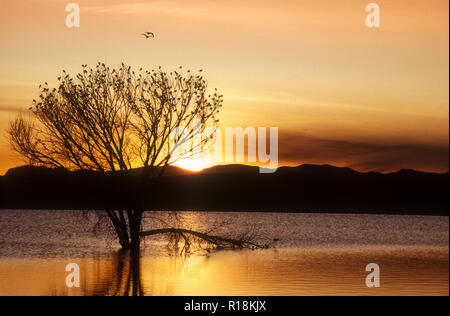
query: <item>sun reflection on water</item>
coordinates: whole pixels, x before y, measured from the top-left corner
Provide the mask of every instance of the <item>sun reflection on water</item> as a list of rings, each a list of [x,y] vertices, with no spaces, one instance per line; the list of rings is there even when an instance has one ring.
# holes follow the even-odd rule
[[[205,255],[181,256],[156,254],[149,252],[143,253],[141,257],[133,259],[127,254],[114,253],[109,257],[87,258],[78,260],[82,273],[80,289],[67,289],[64,282],[66,275],[64,268],[68,261],[63,259],[45,260],[26,260],[0,261],[0,295],[195,295],[425,295],[448,295],[448,248],[409,248],[384,249],[378,248],[363,250],[339,249],[308,250],[290,249],[247,251],[224,251]],[[366,274],[364,267],[369,262],[377,262],[382,268],[382,287],[378,289],[368,289],[364,282]]]

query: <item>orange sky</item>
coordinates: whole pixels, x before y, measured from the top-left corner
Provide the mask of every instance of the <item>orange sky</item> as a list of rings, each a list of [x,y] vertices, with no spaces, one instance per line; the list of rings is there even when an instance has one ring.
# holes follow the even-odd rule
[[[54,83],[62,68],[72,72],[79,71],[81,64],[93,65],[100,60],[114,66],[122,62],[138,67],[151,68],[161,65],[168,70],[180,65],[193,69],[203,68],[211,86],[218,87],[225,99],[221,120],[221,126],[278,126],[280,137],[280,163],[293,165],[303,163],[327,163],[350,166],[360,170],[386,171],[407,168],[437,171],[448,171],[449,83],[448,0],[416,0],[376,1],[381,7],[381,28],[372,30],[365,26],[365,4],[374,1],[292,0],[228,0],[143,1],[89,0],[76,1],[81,7],[81,28],[70,29],[65,26],[65,0],[0,0],[0,173],[23,163],[8,149],[4,136],[8,122],[21,110],[28,108],[41,82]],[[147,29],[157,34],[154,40],[145,40],[138,35]]]

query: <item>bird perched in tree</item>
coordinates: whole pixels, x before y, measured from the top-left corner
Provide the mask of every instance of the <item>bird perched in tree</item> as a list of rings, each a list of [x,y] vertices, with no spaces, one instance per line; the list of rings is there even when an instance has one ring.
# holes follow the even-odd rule
[[[146,38],[153,38],[155,37],[154,34],[155,33],[149,32],[145,32],[140,35],[142,35]]]

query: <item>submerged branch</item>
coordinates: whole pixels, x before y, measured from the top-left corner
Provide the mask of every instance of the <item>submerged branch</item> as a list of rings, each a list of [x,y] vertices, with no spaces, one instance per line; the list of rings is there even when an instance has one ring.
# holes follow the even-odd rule
[[[245,248],[258,249],[265,249],[269,248],[269,245],[260,245],[251,241],[249,238],[245,238],[235,239],[217,236],[186,229],[178,228],[164,228],[160,229],[156,229],[148,231],[141,232],[140,235],[141,237],[162,234],[174,234],[184,239],[185,243],[184,249],[189,248],[193,240],[188,236],[194,237],[194,239],[198,239],[210,244],[219,249],[241,249]]]

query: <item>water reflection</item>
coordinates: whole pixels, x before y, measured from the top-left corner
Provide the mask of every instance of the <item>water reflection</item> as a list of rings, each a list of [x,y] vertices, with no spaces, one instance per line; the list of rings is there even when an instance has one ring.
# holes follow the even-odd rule
[[[207,255],[195,255],[188,257],[183,257],[144,251],[140,253],[122,252],[114,252],[108,256],[96,255],[91,258],[73,260],[69,259],[54,259],[0,260],[0,295],[85,295],[108,296],[177,295],[429,295],[448,295],[448,247],[371,247],[364,249],[339,248],[325,249],[280,249],[249,251],[224,251]],[[76,262],[81,266],[81,287],[68,289],[65,285],[65,265],[70,262]],[[381,287],[370,289],[365,286],[365,266],[370,262],[377,262],[381,268]]]
[[[88,293],[88,295],[105,296],[144,296],[144,290],[142,282],[141,259],[141,255],[139,250],[134,250],[132,251],[120,251],[113,255],[112,261],[113,267],[107,271],[98,271],[97,277],[102,277],[104,281],[100,280],[97,280],[96,287],[93,288],[92,293]]]
[[[164,235],[144,240],[140,253],[117,252],[118,245],[110,240],[106,234],[93,235],[91,225],[80,225],[80,221],[72,212],[50,211],[4,211],[0,211],[0,295],[392,295],[448,295],[449,288],[448,269],[448,217],[310,214],[248,213],[183,213],[186,226],[203,231],[213,231],[219,234],[240,234],[250,223],[257,224],[264,236],[280,239],[275,249],[250,251],[225,251],[181,257],[167,251],[167,240]],[[365,286],[366,266],[371,261],[381,266],[381,289],[369,289]],[[67,288],[65,282],[67,274],[65,268],[68,263],[78,263],[81,271],[81,288]],[[149,216],[165,215],[152,212]]]

